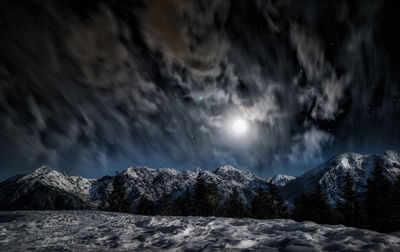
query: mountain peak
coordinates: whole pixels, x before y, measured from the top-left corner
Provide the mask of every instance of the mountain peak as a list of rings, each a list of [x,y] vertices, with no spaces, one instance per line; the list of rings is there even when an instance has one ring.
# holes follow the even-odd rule
[[[49,167],[45,165],[44,165],[34,171],[33,174],[38,175],[47,174],[53,171],[54,170]]]
[[[399,153],[393,150],[386,150],[384,155],[389,159],[393,161],[395,161],[400,162],[400,157]]]
[[[232,173],[241,173],[245,171],[242,171],[232,166],[228,165],[224,165],[219,167],[212,173],[221,175],[223,174],[230,173],[234,172]]]
[[[279,174],[277,174],[267,179],[267,181],[272,183],[273,184],[277,186],[284,186],[290,181],[295,179],[295,177],[287,175]]]
[[[241,170],[229,165],[220,166],[213,172],[197,168],[193,171],[189,170],[181,171],[170,168],[162,168],[154,169],[143,166],[133,166],[120,173],[122,174],[125,192],[133,205],[137,205],[143,194],[151,201],[156,202],[162,197],[164,191],[174,197],[182,195],[186,189],[193,190],[196,186],[196,178],[201,177],[208,183],[214,181],[218,187],[219,195],[224,196],[229,195],[233,187],[238,188],[240,196],[245,203],[249,204],[256,193],[256,189],[260,186],[267,189],[267,182],[271,182],[280,188],[283,197],[288,200],[292,200],[295,196],[302,192],[308,192],[318,184],[322,186],[324,194],[331,206],[342,200],[340,195],[346,174],[350,174],[354,181],[357,192],[362,193],[374,167],[378,164],[382,164],[385,170],[385,174],[392,182],[400,173],[399,153],[389,150],[383,155],[362,155],[354,153],[344,153],[336,156],[296,178],[287,175],[279,174],[266,179],[257,176],[249,171]],[[95,208],[107,201],[112,189],[112,184],[114,177],[110,176],[97,179],[87,179],[77,176],[73,176],[69,173],[62,173],[43,165],[30,174],[15,177],[0,184],[0,208],[5,209],[16,204],[25,209],[28,204],[36,205],[41,203],[40,207],[44,209],[54,209],[54,202],[48,201],[38,202],[34,200],[28,203],[27,198],[33,198],[50,197],[54,199],[59,196],[65,196],[72,197],[70,208]],[[12,201],[8,195],[13,195]]]
[[[196,167],[194,170],[195,173],[200,173],[204,171],[200,168],[200,167]]]
[[[131,166],[129,167],[124,171],[123,171],[120,173],[129,172],[127,173],[132,172],[139,172],[141,171],[154,170],[145,166]]]
[[[229,165],[223,165],[225,166],[221,166],[214,171],[213,174],[221,177],[228,180],[231,180],[242,183],[246,183],[255,179],[261,180],[263,179],[259,178],[249,171],[241,170]]]
[[[387,150],[384,155],[365,155],[349,152],[340,154],[335,156],[329,160],[312,169],[286,184],[284,195],[289,198],[299,194],[301,192],[308,192],[319,184],[323,187],[323,192],[329,204],[335,206],[337,202],[343,201],[340,195],[346,174],[348,174],[352,177],[357,193],[364,193],[367,180],[371,177],[371,173],[375,167],[379,164],[383,165],[384,173],[388,180],[394,181],[400,173],[400,160],[399,155],[396,151]]]
[[[133,166],[129,167],[124,171],[118,174],[125,174],[131,177],[139,178],[145,174],[146,174],[150,173],[154,171],[154,169],[149,168],[145,166]]]

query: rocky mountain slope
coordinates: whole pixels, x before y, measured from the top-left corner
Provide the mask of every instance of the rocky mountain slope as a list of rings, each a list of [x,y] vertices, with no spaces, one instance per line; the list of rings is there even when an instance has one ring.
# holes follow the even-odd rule
[[[287,175],[277,174],[267,179],[268,182],[272,182],[274,184],[280,187],[281,187],[285,186],[288,182],[294,180],[295,178],[295,177]]]
[[[60,198],[65,199],[62,208],[73,209],[95,209],[104,204],[112,191],[112,184],[114,177],[108,176],[98,179],[87,179],[66,173],[61,173],[44,166],[29,174],[16,176],[5,181],[0,184],[0,209],[58,209],[57,203]],[[195,187],[197,178],[202,177],[207,182],[215,182],[217,186],[220,197],[224,199],[231,192],[233,187],[237,188],[243,201],[248,204],[254,195],[256,190],[259,186],[267,188],[267,181],[254,175],[253,173],[246,171],[242,171],[230,166],[222,166],[213,172],[207,171],[197,168],[192,171],[180,171],[170,168],[165,168],[153,169],[142,166],[136,167],[130,167],[126,170],[118,175],[122,178],[123,184],[129,201],[134,207],[138,203],[142,195],[146,195],[148,199],[154,202],[160,199],[164,192],[175,197],[183,193],[187,188],[192,191]]]
[[[96,207],[92,199],[92,186],[96,180],[91,179],[87,179],[67,173],[63,173],[53,170],[46,166],[42,166],[30,174],[26,175],[17,175],[5,181],[0,184],[0,209],[49,209],[53,209],[60,207],[70,209],[92,209]],[[57,206],[62,199],[63,206]]]
[[[334,206],[341,199],[339,195],[347,172],[351,174],[355,182],[357,191],[362,192],[371,172],[376,165],[382,165],[386,176],[393,181],[400,175],[400,159],[399,154],[393,151],[388,151],[383,155],[363,155],[352,153],[346,153],[338,155],[324,163],[296,178],[285,175],[278,175],[265,179],[258,177],[250,172],[237,169],[231,166],[221,166],[213,172],[200,169],[180,171],[170,168],[153,169],[142,166],[130,167],[118,175],[122,180],[129,201],[134,209],[143,194],[153,202],[159,201],[165,191],[174,198],[182,194],[187,188],[193,192],[198,177],[202,177],[207,182],[215,182],[218,188],[218,193],[222,201],[226,199],[234,187],[238,189],[242,201],[249,204],[254,195],[257,188],[261,186],[266,189],[269,181],[277,185],[281,189],[282,195],[286,200],[290,201],[301,192],[307,192],[316,186],[320,184],[329,203]],[[87,179],[67,173],[61,173],[44,166],[27,175],[17,175],[0,183],[0,210],[14,209],[96,209],[104,204],[112,191],[113,176],[108,176],[98,179]]]
[[[318,184],[320,184],[329,204],[333,206],[341,199],[339,195],[347,173],[351,175],[355,183],[355,187],[356,191],[361,192],[365,191],[364,187],[367,183],[367,179],[371,177],[371,173],[375,166],[380,165],[383,167],[383,172],[390,181],[394,181],[400,174],[400,155],[394,151],[389,150],[382,155],[364,155],[353,153],[346,153],[338,155],[293,180],[288,182],[282,192],[285,199],[292,199],[301,192],[308,192]]]

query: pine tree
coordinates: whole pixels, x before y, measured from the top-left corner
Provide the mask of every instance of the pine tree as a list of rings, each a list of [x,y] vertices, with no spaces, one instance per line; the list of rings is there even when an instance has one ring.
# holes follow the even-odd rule
[[[340,195],[344,202],[338,202],[338,210],[340,218],[339,222],[347,226],[361,227],[363,222],[363,217],[364,215],[362,210],[361,203],[358,198],[358,194],[356,192],[354,188],[354,182],[350,174],[347,172],[341,194]]]
[[[151,203],[149,201],[146,196],[142,195],[142,196],[139,203],[137,208],[136,213],[140,215],[151,215],[153,214],[152,207]]]
[[[194,208],[192,204],[193,203],[192,196],[190,192],[189,188],[186,188],[184,194],[175,198],[173,205],[173,209],[172,211],[174,215],[182,216],[186,216],[193,215],[193,210]]]
[[[115,178],[114,176],[113,185],[113,189],[108,202],[109,206],[109,210],[115,212],[121,212],[125,213],[129,212],[130,208],[130,204],[128,202],[126,198],[126,195],[123,189],[123,183],[122,176],[117,173],[116,174]]]
[[[387,232],[391,231],[392,222],[391,217],[391,205],[393,203],[391,198],[393,194],[393,188],[391,182],[387,179],[383,173],[383,168],[381,164],[377,164],[371,174],[372,178],[367,180],[367,183],[365,197],[365,203],[367,218],[367,227],[370,229],[376,230],[380,232]]]
[[[226,214],[224,214],[228,217],[237,218],[243,218],[247,216],[247,210],[245,206],[241,200],[240,197],[239,193],[236,187],[234,187],[232,192],[229,197],[228,201],[226,203]]]
[[[393,191],[391,195],[391,210],[392,226],[390,227],[391,231],[393,231],[400,230],[400,175],[398,175],[393,187]]]
[[[218,194],[218,189],[216,184],[213,180],[208,186],[207,191],[206,204],[209,206],[207,211],[210,216],[219,216],[220,214],[220,210]]]
[[[199,176],[197,179],[197,185],[196,183],[194,198],[195,212],[194,214],[198,216],[208,216],[209,214],[209,207],[207,203],[207,197],[208,189],[204,179]]]
[[[193,215],[193,203],[192,196],[190,192],[189,188],[186,188],[185,192],[182,199],[183,200],[182,205],[183,203],[182,215],[185,216]]]
[[[170,202],[170,197],[166,192],[164,189],[163,194],[160,200],[159,206],[159,210],[160,210],[159,214],[164,216],[168,216],[172,214],[172,210]]]
[[[310,215],[311,213],[310,220],[311,220],[321,224],[328,224],[332,223],[333,219],[333,215],[332,211],[330,207],[327,203],[324,197],[322,192],[322,188],[320,184],[318,184],[314,190],[310,192],[309,199],[309,203],[311,208]]]
[[[323,195],[321,186],[318,184],[315,189],[310,191],[308,195],[302,194],[294,199],[294,208],[292,214],[292,218],[298,221],[303,221],[307,220],[316,222],[322,224],[329,224],[333,222],[333,215],[332,210],[328,204],[327,204],[325,199]]]
[[[303,192],[298,196],[294,198],[294,208],[292,212],[292,219],[296,220],[297,221],[304,221],[308,219],[309,220],[310,213],[309,215],[310,208],[309,199],[305,193]]]
[[[250,209],[252,218],[263,219],[267,218],[266,210],[267,194],[264,189],[260,186],[257,189],[256,195],[254,196],[252,200]]]
[[[287,210],[284,201],[280,195],[278,188],[272,182],[268,182],[267,186],[269,191],[267,198],[266,204],[267,218],[284,218]]]
[[[172,215],[177,216],[183,216],[183,200],[182,196],[179,196],[175,198],[172,205]]]
[[[56,197],[55,200],[54,206],[56,210],[65,210],[66,208],[66,201],[63,196],[60,195]]]

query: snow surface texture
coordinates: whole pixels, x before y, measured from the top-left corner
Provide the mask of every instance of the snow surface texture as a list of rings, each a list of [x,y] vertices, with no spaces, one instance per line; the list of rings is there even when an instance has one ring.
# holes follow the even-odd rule
[[[179,217],[143,216],[115,213],[87,211],[51,211],[31,212],[18,211],[14,212],[0,212],[0,251],[138,251],[159,250],[177,251],[194,250],[213,251],[226,250],[233,251],[246,249],[251,250],[274,251],[400,251],[400,237],[359,229],[345,227],[341,225],[319,225],[312,222],[304,222],[300,223],[290,220],[271,220],[237,219],[209,217]]]

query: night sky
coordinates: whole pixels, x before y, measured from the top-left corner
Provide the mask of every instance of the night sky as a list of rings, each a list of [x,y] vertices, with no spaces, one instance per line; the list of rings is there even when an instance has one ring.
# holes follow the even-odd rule
[[[382,154],[387,148],[400,151],[400,9],[398,1],[361,0],[357,1],[239,0],[118,0],[100,1],[2,0],[0,7],[0,179],[14,174],[31,172],[44,163],[55,169],[89,177],[97,177],[123,170],[132,165],[145,165],[151,167],[171,167],[182,170],[198,167],[212,171],[220,165],[229,164],[265,177],[279,173],[298,175],[336,154],[344,152],[373,153]]]

